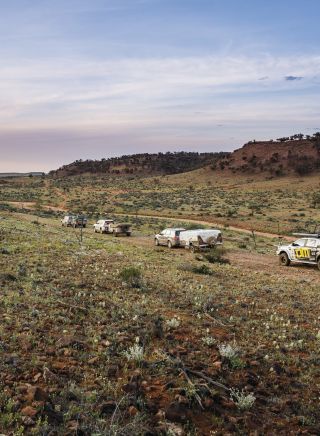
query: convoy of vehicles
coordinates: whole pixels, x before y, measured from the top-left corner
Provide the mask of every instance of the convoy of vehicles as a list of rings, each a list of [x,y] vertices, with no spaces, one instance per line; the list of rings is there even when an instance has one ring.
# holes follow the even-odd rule
[[[168,248],[179,247],[184,247],[193,251],[198,251],[212,248],[223,243],[222,232],[217,229],[203,229],[187,230],[184,228],[179,227],[177,228],[167,228],[154,236],[154,241],[156,246],[167,246]],[[288,266],[292,263],[315,265],[320,269],[320,234],[302,234],[300,238],[290,244],[278,246],[276,254],[277,254],[281,265]],[[100,219],[93,226],[94,232],[112,234],[116,236],[122,235],[131,236],[132,232],[132,226],[128,223],[117,223],[110,219]],[[62,226],[78,228],[76,227],[81,227],[85,228],[87,224],[87,218],[83,215],[66,215],[61,221]]]
[[[178,247],[184,247],[193,251],[197,250],[201,250],[214,247],[215,245],[222,244],[222,235],[220,230],[212,229],[201,229],[187,230],[183,228],[168,228],[155,235],[155,246],[163,245],[169,248]]]
[[[320,236],[316,235],[314,236],[310,235],[310,237],[303,237],[288,245],[282,245],[278,246],[277,253],[279,257],[280,264],[284,266],[288,266],[292,263],[308,264],[315,265],[320,269]]]

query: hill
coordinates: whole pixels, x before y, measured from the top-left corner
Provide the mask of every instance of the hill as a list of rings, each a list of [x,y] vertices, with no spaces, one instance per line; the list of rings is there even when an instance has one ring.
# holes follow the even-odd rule
[[[301,138],[302,135],[295,135],[289,138],[281,138],[275,141],[252,141],[246,144],[241,148],[236,150],[224,158],[220,159],[213,167],[213,169],[228,171],[235,173],[257,174],[266,172],[276,176],[295,173],[299,175],[305,175],[320,170],[320,132],[311,137]]]
[[[126,175],[134,174],[146,176],[149,175],[167,175],[180,173],[197,169],[210,164],[214,164],[219,160],[227,157],[229,153],[222,152],[218,153],[175,152],[174,153],[166,152],[168,153],[147,154],[149,153],[128,155],[106,159],[96,160],[78,160],[49,173],[52,177],[58,177],[71,176],[85,174],[101,174]]]

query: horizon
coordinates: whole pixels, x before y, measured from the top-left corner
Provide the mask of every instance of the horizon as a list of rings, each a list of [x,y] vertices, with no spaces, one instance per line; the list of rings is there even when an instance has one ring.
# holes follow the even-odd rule
[[[277,1],[248,0],[240,6],[237,0],[214,0],[82,0],[56,1],[54,5],[48,0],[35,4],[27,0],[13,0],[1,7],[0,26],[1,54],[0,85],[1,89],[0,106],[0,172],[46,172],[79,159],[100,159],[128,154],[184,151],[207,152],[232,151],[250,140],[266,140],[301,131],[311,135],[319,129],[320,50],[317,43],[320,37],[318,22],[320,6],[317,0],[283,0],[280,5]]]

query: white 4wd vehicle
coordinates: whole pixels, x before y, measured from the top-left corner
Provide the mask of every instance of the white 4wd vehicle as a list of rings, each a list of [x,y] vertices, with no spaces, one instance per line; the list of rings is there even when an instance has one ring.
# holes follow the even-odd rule
[[[62,226],[66,226],[67,227],[72,226],[72,224],[74,216],[72,215],[67,215],[62,219],[61,220],[61,224]]]
[[[320,270],[320,237],[310,237],[299,239],[289,245],[284,245],[278,246],[277,255],[279,256],[280,264],[284,266],[289,266],[291,262],[297,263],[317,265]]]
[[[109,219],[105,220],[104,219],[102,220],[98,220],[93,226],[95,234],[96,232],[105,233],[110,233],[110,224],[114,224],[114,220]]]
[[[186,229],[182,228],[169,228],[164,230],[158,234],[155,235],[155,244],[156,246],[163,245],[168,246],[168,248],[172,248],[180,245],[180,234]]]

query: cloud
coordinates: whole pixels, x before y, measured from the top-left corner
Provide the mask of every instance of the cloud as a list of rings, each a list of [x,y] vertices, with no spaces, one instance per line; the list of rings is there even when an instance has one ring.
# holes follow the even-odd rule
[[[320,93],[312,81],[320,69],[320,56],[280,57],[221,56],[131,58],[107,60],[97,60],[84,58],[25,60],[21,63],[7,62],[0,70],[0,146],[3,171],[7,170],[12,153],[27,164],[25,170],[51,169],[80,157],[101,157],[137,151],[190,149],[197,150],[219,150],[241,145],[249,139],[282,136],[298,129],[304,131],[318,122],[320,113],[315,96]],[[283,79],[290,70],[296,71],[304,79],[299,86],[299,99],[289,81]],[[267,76],[269,80],[256,80]],[[59,146],[59,158],[56,151]]]
[[[169,121],[176,112],[188,116],[188,110],[201,111],[218,103],[222,106],[230,104],[229,99],[240,101],[250,96],[259,97],[259,93],[269,91],[286,92],[287,88],[282,78],[286,77],[286,81],[297,80],[304,77],[305,86],[320,68],[320,56],[276,58],[269,56],[260,58],[221,56],[205,56],[203,57],[161,58],[133,58],[104,61],[81,59],[50,59],[38,61],[26,61],[22,64],[8,64],[0,70],[0,116],[4,125],[19,127],[55,127],[85,125],[91,126],[147,124],[155,119]],[[285,76],[285,71],[294,68],[300,72],[301,76]],[[260,84],[257,78],[266,79]]]
[[[303,79],[303,77],[301,76],[294,76],[288,75],[290,76],[285,76],[285,80],[288,81],[298,81]]]

